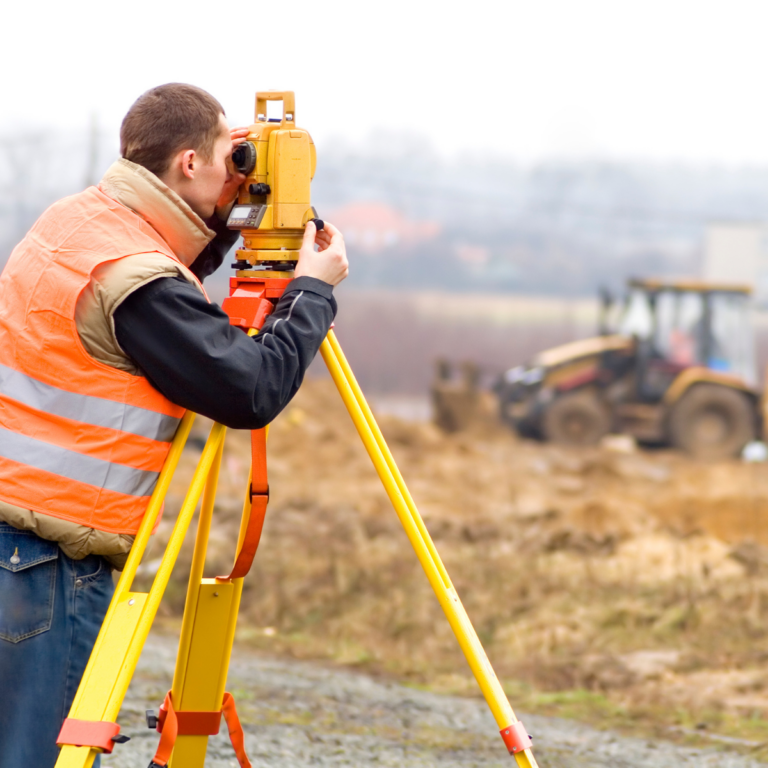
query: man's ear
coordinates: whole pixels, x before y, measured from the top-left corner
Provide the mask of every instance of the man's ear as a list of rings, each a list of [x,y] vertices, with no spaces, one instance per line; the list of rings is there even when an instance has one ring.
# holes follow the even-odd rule
[[[193,149],[182,151],[181,156],[181,166],[182,172],[187,179],[194,179],[196,164],[196,153]]]
[[[179,151],[172,159],[169,164],[168,169],[159,177],[167,183],[171,179],[180,181],[185,178],[190,180],[194,180],[197,160],[196,152],[191,149]]]

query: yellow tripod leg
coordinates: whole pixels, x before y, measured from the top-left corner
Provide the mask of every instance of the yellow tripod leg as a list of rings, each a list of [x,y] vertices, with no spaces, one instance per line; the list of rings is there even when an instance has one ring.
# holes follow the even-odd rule
[[[334,334],[330,331],[320,350],[329,371],[410,541],[456,636],[462,650],[500,729],[507,729],[516,723],[517,719],[487,657],[478,637],[441,560],[361,390]],[[515,760],[520,768],[538,768],[531,748],[514,753]]]
[[[68,717],[82,720],[115,722],[167,584],[211,467],[223,441],[224,429],[221,425],[214,425],[200,459],[149,593],[132,592],[131,587],[189,433],[195,416],[189,412],[181,423],[151,499],[107,613],[73,703]],[[90,768],[99,748],[63,746],[55,768]]]
[[[221,449],[212,467],[205,491],[194,551],[172,691],[174,706],[177,711],[220,711],[225,689],[243,586],[243,578],[231,580],[202,579],[216,491],[221,454]],[[178,735],[169,764],[170,768],[204,768],[209,736],[201,735]],[[251,512],[250,494],[246,491],[237,548],[238,555],[245,537]],[[246,489],[251,487],[250,476]]]
[[[217,711],[221,709],[242,590],[242,579],[226,582],[202,578],[216,490],[221,454],[220,450],[206,486],[194,551],[172,691],[174,706],[177,711]],[[208,735],[178,735],[168,766],[184,768],[203,768],[207,751]],[[251,509],[247,498],[244,518]]]

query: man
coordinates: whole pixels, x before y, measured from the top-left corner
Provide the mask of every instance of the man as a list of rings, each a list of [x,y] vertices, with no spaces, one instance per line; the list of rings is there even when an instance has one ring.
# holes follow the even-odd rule
[[[329,223],[322,232],[307,224],[295,277],[259,335],[253,338],[230,326],[226,315],[206,298],[200,282],[217,268],[236,237],[224,225],[243,175],[230,173],[228,162],[234,145],[244,140],[248,129],[229,130],[220,103],[193,85],[169,84],[148,91],[131,107],[121,126],[121,157],[98,184],[47,209],[12,254],[0,279],[0,691],[0,768],[53,766],[59,753],[54,741],[68,712],[112,594],[111,567],[123,566],[181,415],[188,408],[234,428],[257,429],[272,420],[295,394],[336,313],[332,290],[346,276],[348,268],[342,235]]]

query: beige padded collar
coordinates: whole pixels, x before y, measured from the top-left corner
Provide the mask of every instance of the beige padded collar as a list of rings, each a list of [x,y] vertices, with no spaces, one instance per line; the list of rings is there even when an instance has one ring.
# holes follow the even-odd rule
[[[189,267],[210,241],[214,238],[215,234],[179,195],[162,182],[159,178],[142,166],[121,158],[110,167],[99,184],[100,190],[113,199],[132,210],[148,222],[168,244],[173,252],[185,266]]]

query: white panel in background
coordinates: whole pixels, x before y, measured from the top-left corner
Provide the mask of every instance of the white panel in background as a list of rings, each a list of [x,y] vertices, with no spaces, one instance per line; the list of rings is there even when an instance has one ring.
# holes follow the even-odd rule
[[[768,224],[759,222],[719,222],[708,225],[706,230],[702,279],[709,281],[752,286],[755,291],[757,303],[761,305],[768,305]]]

